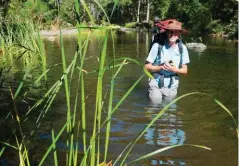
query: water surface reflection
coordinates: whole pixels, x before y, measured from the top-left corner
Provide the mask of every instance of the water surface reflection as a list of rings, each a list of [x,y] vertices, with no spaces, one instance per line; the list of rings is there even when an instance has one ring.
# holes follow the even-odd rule
[[[167,112],[162,115],[153,125],[153,126],[149,128],[144,136],[144,138],[147,140],[145,144],[154,145],[160,148],[166,147],[172,145],[183,145],[186,139],[186,135],[182,128],[184,124],[182,120],[180,119],[180,115],[177,114],[177,104],[175,103],[168,108]],[[152,165],[164,164],[167,165],[186,165],[185,161],[181,159],[173,158],[169,157],[171,156],[170,152],[165,152],[161,159],[155,160],[157,159],[152,159],[151,162]],[[151,114],[152,119],[157,115],[159,111],[163,109],[169,102],[164,100],[161,104],[155,104],[151,102],[149,103],[149,107],[146,111],[150,114]],[[166,157],[167,159],[164,158]]]

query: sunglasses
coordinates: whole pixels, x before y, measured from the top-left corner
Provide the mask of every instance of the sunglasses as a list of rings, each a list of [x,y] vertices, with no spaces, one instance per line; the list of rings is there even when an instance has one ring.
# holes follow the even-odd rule
[[[169,35],[181,35],[181,31],[177,30],[169,30],[167,31]]]

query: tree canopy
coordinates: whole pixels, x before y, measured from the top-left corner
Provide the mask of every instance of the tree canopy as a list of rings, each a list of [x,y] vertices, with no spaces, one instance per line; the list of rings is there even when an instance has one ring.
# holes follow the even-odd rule
[[[80,7],[80,15],[77,15],[75,9],[75,0],[6,0],[2,0],[0,3],[0,17],[2,21],[23,21],[26,19],[32,19],[34,23],[40,25],[41,28],[51,27],[52,25],[61,23],[63,25],[70,26],[68,25],[76,26],[77,20],[81,23],[90,24],[90,19],[86,10],[82,5],[84,2],[96,23],[100,25],[104,24],[108,25],[105,13],[110,17],[111,24],[125,25],[126,23],[135,22],[148,22],[153,20],[154,16],[158,16],[161,20],[169,18],[174,18],[184,22],[184,27],[197,34],[200,35],[207,33],[217,33],[222,34],[226,33],[235,38],[238,36],[238,1],[234,0],[78,0]]]

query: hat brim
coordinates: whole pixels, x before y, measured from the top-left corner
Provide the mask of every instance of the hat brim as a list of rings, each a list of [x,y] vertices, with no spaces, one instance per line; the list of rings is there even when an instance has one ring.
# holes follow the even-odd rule
[[[188,31],[186,29],[182,29],[174,28],[163,28],[166,30],[176,30],[181,32],[182,33],[186,33]]]

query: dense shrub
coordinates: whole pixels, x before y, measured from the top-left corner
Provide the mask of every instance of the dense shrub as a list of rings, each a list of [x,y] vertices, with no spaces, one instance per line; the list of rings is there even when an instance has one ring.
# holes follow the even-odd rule
[[[229,35],[229,38],[236,39],[238,40],[238,11],[237,13],[230,21],[230,23],[225,26],[225,33]]]

